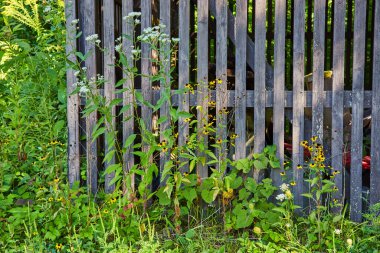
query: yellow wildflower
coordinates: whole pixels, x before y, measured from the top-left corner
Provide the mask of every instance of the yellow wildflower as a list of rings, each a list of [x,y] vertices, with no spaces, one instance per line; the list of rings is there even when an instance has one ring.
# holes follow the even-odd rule
[[[63,245],[61,243],[57,243],[55,247],[57,251],[60,251],[62,249]]]

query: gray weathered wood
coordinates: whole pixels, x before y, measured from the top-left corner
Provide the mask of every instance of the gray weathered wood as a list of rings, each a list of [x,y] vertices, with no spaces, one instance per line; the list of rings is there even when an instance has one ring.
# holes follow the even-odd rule
[[[93,194],[97,194],[98,171],[97,140],[92,141],[92,133],[97,121],[97,112],[95,111],[90,114],[86,119],[86,146],[87,168],[87,184],[89,192]],[[83,33],[83,37],[85,38],[91,35],[95,34],[95,2],[91,0],[83,0],[81,7],[82,17],[84,26],[82,27]],[[85,65],[87,69],[87,79],[89,80],[92,78],[96,77],[96,60],[95,47],[94,43],[89,41],[85,41],[85,47],[84,49],[85,53],[89,53],[89,56],[86,58]]]
[[[152,85],[150,76],[151,76],[152,69],[150,58],[151,60],[151,49],[148,43],[141,43],[141,75],[142,73],[141,82],[141,86],[143,98],[146,102],[152,103]],[[141,31],[147,28],[151,27],[151,19],[152,8],[150,0],[141,0]],[[144,104],[141,109],[141,116],[147,131],[152,131],[152,109]],[[143,143],[142,151],[147,153],[149,149],[149,143]]]
[[[364,80],[365,52],[365,32],[366,10],[366,0],[357,0],[355,3],[354,37],[353,66],[353,78],[352,89],[353,93],[352,102],[352,122],[351,145],[351,168],[350,197],[350,216],[353,221],[361,222],[362,216],[362,158],[363,136],[363,102]]]
[[[197,112],[198,128],[198,132],[199,140],[204,140],[203,144],[205,149],[207,149],[207,135],[203,134],[204,125],[208,123],[208,45],[208,17],[209,6],[208,1],[198,0],[198,10],[197,14],[198,16],[197,49],[197,80],[198,84],[197,91],[197,105],[200,106]],[[208,169],[206,164],[198,163],[197,166],[197,172],[200,177],[204,178],[208,176]],[[205,155],[200,148],[199,153],[199,157],[205,157]]]
[[[79,129],[80,125],[79,118],[79,108],[80,102],[78,93],[71,95],[75,89],[74,84],[78,80],[74,74],[75,70],[69,67],[66,73],[67,81],[67,114],[68,136],[68,175],[70,187],[72,187],[74,183],[80,181],[80,168]],[[77,49],[76,36],[76,18],[76,1],[70,1],[66,0],[65,3],[66,29],[66,53],[70,62],[76,63],[76,58],[74,54]]]
[[[284,160],[284,123],[285,119],[284,117],[285,95],[285,35],[286,13],[286,1],[282,0],[275,0],[275,20],[274,43],[275,41],[274,50],[274,76],[276,76],[274,83],[274,101],[275,101],[273,109],[273,139],[274,143],[277,147],[277,157],[279,158],[281,166],[282,167]],[[273,169],[271,173],[271,176],[275,185],[278,186],[283,182],[280,175],[281,170]]]
[[[339,190],[334,194],[334,198],[338,200],[342,205],[343,201],[343,186],[345,171],[342,164],[343,155],[343,129],[344,83],[344,61],[345,39],[345,13],[346,7],[345,0],[337,0],[334,4],[334,31],[333,46],[334,44],[333,57],[333,67],[332,104],[333,102],[332,111],[332,137],[331,156],[332,154],[331,163],[332,167],[340,173],[335,176],[334,181]]]
[[[179,5],[179,40],[180,38],[179,47],[179,57],[178,66],[179,76],[178,74],[179,89],[184,89],[186,84],[189,83],[190,73],[189,65],[190,63],[189,55],[190,45],[190,5],[188,0],[180,0]],[[178,132],[180,133],[178,136],[178,146],[181,147],[186,144],[186,138],[189,134],[189,123],[185,122],[185,118],[180,118],[179,123]],[[189,94],[180,94],[180,101],[178,105],[181,111],[189,112]],[[188,166],[186,163],[180,171],[184,172],[188,171]]]
[[[374,22],[373,61],[372,92],[373,92],[372,103],[372,109],[371,144],[371,174],[370,197],[370,204],[373,205],[380,202],[380,137],[379,133],[380,125],[380,110],[377,108],[380,108],[380,0],[375,0],[375,14],[373,22]]]
[[[114,61],[115,53],[115,38],[114,29],[115,25],[114,18],[115,13],[114,12],[115,6],[113,0],[105,0],[104,2],[103,11],[104,15],[103,22],[103,45],[106,50],[104,53],[104,62],[103,66],[104,70],[104,77],[105,81],[104,88],[104,95],[107,103],[110,103],[114,99],[115,91],[115,80],[116,82],[115,73]],[[115,130],[116,120],[115,121],[116,108],[114,105],[111,109],[111,118],[106,119],[106,125],[107,129],[106,134],[114,134]],[[115,176],[115,172],[105,173],[105,192],[110,193],[114,191],[115,185],[110,183]],[[108,143],[107,138],[105,138],[105,153],[111,152],[114,148],[114,143]],[[115,163],[115,156],[113,156],[110,161],[105,163],[105,168]]]
[[[236,3],[236,33],[235,37],[240,39],[236,40],[235,61],[235,132],[238,136],[235,140],[235,159],[237,160],[246,157],[246,89],[246,53],[247,25],[247,0],[237,0]],[[260,67],[257,64],[256,67]],[[265,88],[265,82],[264,84],[264,90]],[[265,58],[264,61],[265,64]]]
[[[161,65],[164,69],[163,73],[165,73],[165,80],[161,81],[161,87],[160,89],[161,93],[161,97],[167,97],[168,100],[164,102],[160,109],[160,118],[165,117],[168,119],[160,124],[160,141],[167,141],[164,136],[164,132],[170,129],[170,116],[169,112],[170,96],[169,98],[171,88],[170,81],[170,63],[171,58],[170,51],[170,42],[168,41],[160,44],[160,53]],[[171,7],[170,0],[160,0],[160,24],[166,25],[164,29],[163,27],[160,31],[170,36],[170,29],[171,25],[170,20],[170,15]],[[164,169],[165,164],[169,159],[170,154],[170,150],[167,152],[161,152],[160,157],[160,172],[162,173]],[[165,179],[161,178],[160,182],[165,182]]]
[[[222,83],[216,82],[216,115],[217,119],[216,124],[218,128],[217,131],[217,139],[226,140],[227,138],[227,116],[225,112],[227,108],[227,39],[227,16],[228,4],[227,0],[216,0],[216,66],[216,77],[221,80]],[[225,142],[223,142],[220,148],[220,152],[218,152],[220,161],[224,161],[226,157],[227,153],[227,147]]]
[[[313,103],[312,112],[313,110],[312,119],[312,135],[318,137],[318,142],[321,143],[323,142],[323,101],[324,79],[324,70],[325,38],[325,12],[326,0],[314,0],[314,24],[313,57]]]
[[[254,152],[257,153],[262,152],[265,145],[265,51],[266,33],[265,29],[266,21],[266,0],[259,0],[255,2],[255,53],[254,64],[256,71],[254,71],[254,78],[255,82],[254,86],[255,92],[254,123],[254,134],[255,138],[254,147]],[[254,175],[257,180],[261,176],[255,169]]]
[[[122,25],[122,33],[131,37],[131,39],[123,38],[123,50],[125,54],[127,61],[127,66],[124,66],[123,77],[126,80],[122,87],[127,90],[122,94],[123,98],[123,105],[130,108],[123,113],[123,146],[130,135],[134,134],[134,77],[132,73],[127,70],[133,66],[132,52],[134,28],[133,21],[132,19],[124,19]],[[128,193],[128,191],[134,191],[135,185],[135,178],[134,174],[130,174],[129,172],[134,164],[133,144],[126,148],[126,150],[123,156],[123,170],[124,174],[123,191],[124,193]],[[127,17],[127,15],[133,11],[133,0],[123,0],[122,5],[122,17]],[[131,185],[125,185],[129,183]]]
[[[294,30],[298,32],[293,32],[293,116],[292,127],[293,137],[292,139],[293,143],[292,147],[293,175],[296,185],[294,189],[294,200],[296,205],[303,206],[303,198],[301,194],[305,192],[303,187],[304,181],[303,177],[304,175],[303,171],[297,168],[298,165],[302,165],[304,161],[303,152],[303,148],[301,148],[300,143],[304,137],[304,78],[305,36],[305,0],[294,0]]]

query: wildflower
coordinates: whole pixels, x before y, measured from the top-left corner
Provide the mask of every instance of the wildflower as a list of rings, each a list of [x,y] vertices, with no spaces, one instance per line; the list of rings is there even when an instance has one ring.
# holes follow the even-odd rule
[[[253,232],[257,235],[261,235],[262,231],[260,227],[256,227],[256,225],[253,229]]]
[[[75,19],[70,22],[72,23],[70,24],[75,25],[79,23],[79,19]]]
[[[302,141],[301,144],[302,146],[307,147],[308,143],[308,141]]]
[[[222,81],[224,80],[220,79],[215,80],[217,81],[217,84],[222,84],[224,82]]]
[[[298,164],[297,167],[297,169],[302,169],[304,167],[302,165]]]
[[[141,21],[139,19],[135,19],[134,23],[135,21],[135,25],[137,25],[141,23]]]
[[[335,234],[340,235],[341,234],[341,230],[339,229],[335,229],[334,232]]]
[[[285,226],[285,227],[290,228],[291,226],[291,224],[290,223],[286,223]]]
[[[93,34],[88,36],[84,39],[89,42],[94,42],[98,40],[98,34]]]
[[[81,86],[79,92],[80,96],[84,96],[90,91],[88,87],[84,86]]]
[[[206,129],[204,129],[203,132],[204,135],[208,135],[209,133],[210,132]]]
[[[353,240],[349,238],[348,238],[346,242],[347,242],[347,243],[350,248],[353,244]]]
[[[276,199],[282,202],[283,201],[286,199],[286,195],[284,194],[280,194],[276,196]]]
[[[297,184],[295,183],[297,182],[294,181],[290,182],[291,187],[292,186],[295,186]]]
[[[318,137],[319,136],[313,136],[311,139],[312,142],[316,142],[316,141]]]
[[[334,191],[338,191],[338,187],[336,186],[334,186],[333,189]]]
[[[190,174],[186,172],[185,171],[183,175],[186,177]]]
[[[316,164],[315,163],[311,163],[310,165],[309,163],[310,168],[315,168],[316,166]]]
[[[289,184],[283,183],[280,187],[280,189],[284,192],[288,190],[289,188]]]
[[[233,133],[230,137],[232,140],[238,138],[239,136],[238,135],[234,133],[234,135]]]
[[[280,173],[281,176],[285,176],[287,174],[284,172],[285,171],[281,172]]]
[[[232,198],[233,196],[233,189],[229,188],[231,189],[227,189],[229,190],[223,192],[223,198],[228,199]]]
[[[339,172],[341,171],[336,170],[331,174],[334,176],[341,173]]]
[[[172,38],[172,41],[175,43],[177,43],[181,40],[178,38]]]
[[[168,150],[168,148],[164,147],[163,149],[162,147],[162,152],[167,152]]]
[[[217,144],[221,144],[222,143],[222,139],[218,139],[216,142]]]
[[[106,208],[103,212],[104,214],[108,214],[109,212]]]
[[[111,204],[115,203],[117,200],[116,198],[111,198],[110,201]]]
[[[137,55],[142,52],[141,51],[141,50],[136,49],[132,49],[134,50],[131,50],[131,52],[133,55]]]
[[[80,74],[80,71],[75,71],[74,74],[77,78]]]
[[[115,50],[119,52],[120,52],[122,48],[122,44],[119,44],[115,46]]]
[[[55,200],[58,202],[60,202],[64,200],[62,199],[64,198],[60,197]]]
[[[291,199],[292,198],[292,194],[290,190],[286,190],[285,193],[285,195],[287,199]]]
[[[165,147],[167,143],[166,142],[165,140],[161,142],[161,144],[164,148]]]
[[[48,200],[50,202],[52,202],[54,200],[51,196]]]
[[[62,249],[63,245],[61,243],[57,243],[55,247],[57,251],[60,251]]]
[[[216,102],[214,101],[209,101],[208,104],[210,107],[214,107],[216,104]]]
[[[51,11],[51,6],[46,6],[43,11],[45,13],[47,13]]]
[[[56,183],[57,183],[61,180],[59,178],[55,178],[54,181]]]

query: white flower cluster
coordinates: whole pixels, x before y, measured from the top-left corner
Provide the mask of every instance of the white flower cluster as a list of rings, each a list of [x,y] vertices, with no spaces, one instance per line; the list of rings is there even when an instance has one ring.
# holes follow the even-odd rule
[[[75,25],[79,23],[79,19],[75,19],[70,22],[72,23],[70,24]]]
[[[99,39],[98,34],[93,34],[88,36],[84,39],[87,41],[91,43],[100,44],[101,40]]]
[[[88,82],[86,77],[82,80],[75,83],[73,85],[74,89],[79,88],[79,95],[83,97],[86,96],[87,93],[90,92],[90,89],[96,89],[97,83],[104,83],[104,76],[103,76],[99,74],[98,73],[96,77],[91,77],[89,81],[88,79]],[[77,71],[73,74],[78,77],[80,75],[81,71]],[[84,67],[82,69],[85,73],[87,69],[88,68]]]
[[[334,232],[335,234],[340,235],[342,231],[339,229],[335,229]]]
[[[283,193],[277,195],[276,198],[278,200],[282,202],[282,201],[287,200],[292,198],[292,194],[289,188],[289,184],[284,183],[279,187],[280,189]]]
[[[49,5],[45,7],[43,11],[45,13],[47,13],[51,11],[51,6]]]
[[[141,12],[130,12],[128,15],[123,17],[123,20],[126,20],[131,18],[135,18],[141,16]]]

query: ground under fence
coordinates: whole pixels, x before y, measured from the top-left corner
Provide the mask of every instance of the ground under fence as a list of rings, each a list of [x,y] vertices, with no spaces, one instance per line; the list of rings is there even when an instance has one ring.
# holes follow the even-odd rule
[[[233,133],[237,134],[232,158],[237,159],[246,157],[251,150],[245,146],[253,135],[252,152],[261,152],[266,144],[275,144],[282,165],[288,155],[292,162],[292,174],[295,181],[295,204],[302,204],[304,172],[296,167],[305,161],[303,149],[298,143],[315,135],[326,148],[326,162],[339,172],[334,178],[338,189],[335,197],[340,200],[348,192],[352,220],[361,220],[363,186],[369,189],[369,204],[380,203],[380,4],[380,0],[328,0],[238,0],[234,1],[220,0],[141,0],[137,1],[129,0],[66,0],[67,34],[67,52],[71,61],[79,59],[72,51],[90,52],[83,63],[88,79],[99,74],[104,75],[105,83],[100,93],[108,99],[118,97],[123,100],[114,108],[133,102],[134,96],[119,92],[115,84],[125,77],[124,88],[132,87],[142,93],[145,100],[154,104],[163,94],[164,84],[171,83],[172,105],[189,112],[195,105],[204,108],[196,113],[200,136],[209,116],[227,108],[231,112],[216,118],[216,126],[224,125],[233,120]],[[179,38],[178,51],[175,57],[176,65],[173,72],[166,80],[153,82],[148,78],[129,80],[114,64],[119,57],[114,48],[119,44],[115,40],[123,34],[139,35],[145,28],[164,23],[163,31],[170,36]],[[67,70],[69,148],[68,152],[69,182],[80,181],[81,166],[87,168],[87,184],[93,193],[97,191],[99,172],[116,160],[102,165],[101,157],[108,145],[106,140],[91,142],[91,136],[98,119],[96,111],[82,119],[81,112],[86,101],[77,94],[71,95],[78,80],[74,70]],[[153,67],[152,62],[155,52],[146,44],[142,42],[138,71],[143,75],[151,74]],[[134,121],[119,121],[120,139],[125,142],[136,130]],[[188,83],[208,84],[214,80],[220,80],[220,85],[210,89],[200,84],[195,94],[177,94],[175,90],[184,90]],[[191,129],[185,119],[180,119],[178,125],[178,146],[183,145]],[[151,129],[155,114],[150,107],[140,104],[138,113]],[[123,158],[123,170],[128,171],[135,162],[134,150],[129,149]],[[121,45],[129,61],[133,56],[131,40],[123,39]],[[85,38],[98,33],[102,46],[110,50],[102,51]],[[131,26],[124,18],[134,12],[141,13],[135,26]],[[281,182],[282,168],[271,171],[270,175],[276,185]],[[199,163],[195,171],[202,177],[207,177],[210,168]],[[108,193],[113,190],[111,174],[106,176],[104,188]],[[169,115],[169,103],[164,103],[158,112],[160,116]],[[232,132],[222,127],[216,133],[222,138],[227,138]],[[157,163],[161,171],[168,157],[163,155]],[[160,141],[164,139],[162,134],[167,127],[164,123],[158,131]],[[135,110],[124,111],[122,116],[137,116]],[[77,26],[83,35],[73,39],[72,35],[78,31]],[[163,68],[168,73],[171,66],[167,64]],[[169,47],[164,42],[161,47]]]

